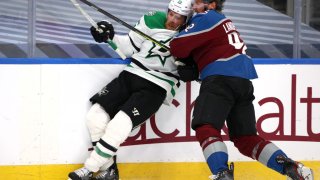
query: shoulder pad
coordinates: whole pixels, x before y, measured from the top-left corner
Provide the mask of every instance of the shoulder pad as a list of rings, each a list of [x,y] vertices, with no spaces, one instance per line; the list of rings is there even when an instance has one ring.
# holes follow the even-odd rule
[[[146,26],[150,28],[151,29],[165,29],[166,15],[164,12],[156,11],[151,11],[144,15],[144,19]]]

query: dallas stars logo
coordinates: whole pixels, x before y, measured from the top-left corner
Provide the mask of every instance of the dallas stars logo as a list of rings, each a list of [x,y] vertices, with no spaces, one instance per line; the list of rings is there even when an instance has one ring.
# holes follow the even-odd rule
[[[170,52],[167,56],[162,56],[158,54],[153,51],[155,48],[159,48],[153,41],[152,43],[152,45],[151,49],[147,52],[149,53],[146,57],[146,58],[157,57],[160,61],[163,66],[164,66],[165,62],[166,64],[166,59],[170,57],[171,56]],[[163,40],[159,41],[161,44],[165,44],[171,40],[173,38],[169,38],[169,39],[162,41]],[[165,53],[167,50],[163,48],[162,48],[158,49],[158,51]]]

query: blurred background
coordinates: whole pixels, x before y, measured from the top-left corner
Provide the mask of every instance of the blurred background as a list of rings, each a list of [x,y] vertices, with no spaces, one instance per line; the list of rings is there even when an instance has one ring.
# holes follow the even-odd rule
[[[7,0],[0,2],[0,58],[102,58],[119,57],[105,44],[98,44],[94,42],[89,32],[90,24],[73,5],[69,0]],[[320,4],[315,0],[227,0],[225,4],[224,14],[231,18],[240,32],[248,47],[247,54],[254,58],[320,58]],[[95,4],[131,25],[135,25],[142,15],[150,11],[158,10],[163,11],[167,11],[168,0],[91,0]],[[116,33],[122,34],[128,32],[128,29],[109,19],[100,13],[80,2],[78,3],[97,21],[104,20],[108,20],[112,22],[115,28]]]

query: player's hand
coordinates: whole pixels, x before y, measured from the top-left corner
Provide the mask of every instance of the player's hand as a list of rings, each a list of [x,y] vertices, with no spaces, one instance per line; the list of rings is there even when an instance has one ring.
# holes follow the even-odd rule
[[[175,63],[179,62],[180,65],[177,66],[177,70],[181,80],[185,82],[196,80],[198,80],[199,76],[199,72],[198,67],[196,63],[191,56],[187,58],[181,59],[177,59]]]
[[[183,66],[178,66],[177,69],[180,79],[181,80],[185,82],[194,81],[194,80],[198,80],[199,76],[199,74],[198,67],[194,65],[185,65]]]
[[[96,29],[96,28],[92,26],[90,29],[90,31],[95,41],[99,43],[106,42],[110,39],[113,39],[115,31],[114,33],[114,29],[113,26],[110,22],[106,21],[101,21],[97,23],[97,24],[99,28],[100,29]]]

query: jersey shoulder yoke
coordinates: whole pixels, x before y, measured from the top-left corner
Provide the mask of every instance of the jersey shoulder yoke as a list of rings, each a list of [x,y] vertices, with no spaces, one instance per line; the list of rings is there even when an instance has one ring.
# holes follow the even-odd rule
[[[150,28],[151,29],[165,29],[166,15],[164,12],[156,11],[151,11],[153,12],[149,12],[149,13],[144,15],[144,20],[146,24],[146,26]]]

